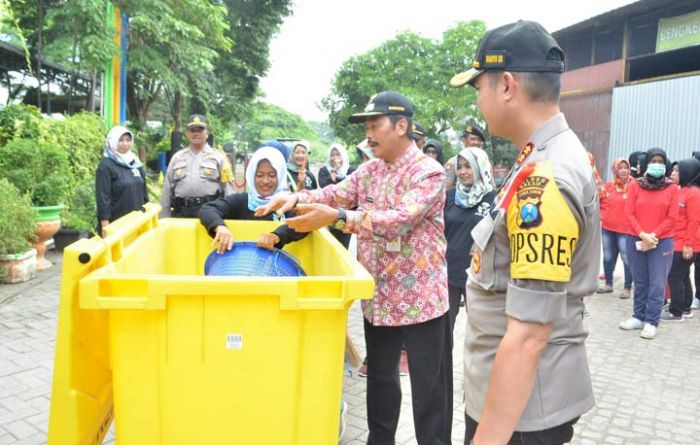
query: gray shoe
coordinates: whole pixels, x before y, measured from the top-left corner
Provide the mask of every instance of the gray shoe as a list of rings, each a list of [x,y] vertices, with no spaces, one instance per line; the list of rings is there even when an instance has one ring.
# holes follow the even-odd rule
[[[660,316],[660,320],[664,322],[682,322],[684,318],[682,315],[676,316],[671,313],[667,310],[663,310]]]
[[[630,317],[630,318],[624,321],[619,324],[619,328],[623,330],[638,330],[643,328],[645,323],[640,320],[633,317]]]

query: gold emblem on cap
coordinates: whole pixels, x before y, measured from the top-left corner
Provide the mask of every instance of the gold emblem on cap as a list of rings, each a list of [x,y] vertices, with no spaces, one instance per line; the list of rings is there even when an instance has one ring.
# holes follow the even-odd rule
[[[201,123],[201,121],[199,117],[197,116],[195,116],[193,120],[193,123]]]
[[[503,64],[504,62],[504,56],[501,54],[491,54],[485,56],[485,63],[490,64]]]
[[[473,129],[474,128],[470,125],[469,124],[466,128],[466,132],[468,133],[472,133]]]
[[[397,111],[404,111],[406,110],[404,106],[388,106],[387,108],[388,110]]]
[[[479,69],[480,67],[480,62],[477,60],[475,60],[472,65],[473,68]]]

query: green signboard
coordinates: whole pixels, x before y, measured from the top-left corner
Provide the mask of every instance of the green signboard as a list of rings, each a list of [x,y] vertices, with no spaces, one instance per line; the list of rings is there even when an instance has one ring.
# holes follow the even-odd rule
[[[656,49],[657,53],[691,46],[700,45],[700,10],[688,14],[676,17],[668,18],[659,19]]]

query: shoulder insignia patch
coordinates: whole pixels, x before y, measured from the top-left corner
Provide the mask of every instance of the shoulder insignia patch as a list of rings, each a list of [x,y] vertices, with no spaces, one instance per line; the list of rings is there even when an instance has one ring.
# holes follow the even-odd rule
[[[555,181],[552,166],[549,160],[535,164],[530,174],[518,184],[512,200],[507,204],[506,221],[510,244],[511,262],[511,277],[517,279],[529,279],[560,282],[565,282],[570,279],[572,258],[579,238],[579,229],[578,224]]]

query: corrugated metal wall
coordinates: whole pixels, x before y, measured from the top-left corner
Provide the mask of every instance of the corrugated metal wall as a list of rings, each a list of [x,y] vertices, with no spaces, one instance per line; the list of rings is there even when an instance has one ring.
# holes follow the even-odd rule
[[[620,87],[613,89],[610,133],[609,158],[628,157],[629,153],[636,150],[645,150],[652,147],[660,147],[666,150],[671,161],[690,158],[692,151],[700,151],[700,75]]]
[[[560,100],[560,107],[565,116],[570,127],[577,135],[585,148],[593,154],[596,160],[596,165],[601,175],[605,178],[609,169],[608,152],[610,133],[610,121],[612,105],[612,90],[608,90],[574,95],[563,95]]]

